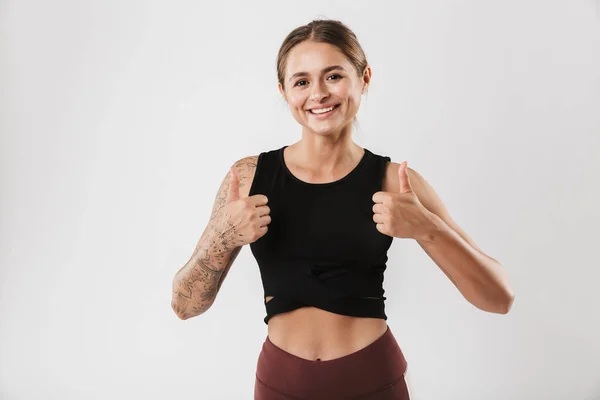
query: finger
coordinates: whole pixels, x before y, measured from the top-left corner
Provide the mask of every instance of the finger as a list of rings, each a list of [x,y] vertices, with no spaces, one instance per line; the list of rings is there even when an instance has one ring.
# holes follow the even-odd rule
[[[268,225],[271,221],[271,217],[269,215],[265,215],[265,216],[260,217],[259,221],[259,225],[260,227]]]
[[[374,214],[373,217],[373,221],[379,224],[381,224],[385,223],[386,219],[386,217],[382,214]]]
[[[236,169],[233,165],[230,169],[229,188],[226,201],[228,203],[240,199],[239,190],[239,177]]]
[[[403,161],[400,165],[398,169],[399,183],[399,192],[402,193],[409,193],[413,192],[412,188],[408,174],[408,170],[407,161]]]
[[[389,195],[387,192],[379,191],[381,192],[376,192],[372,197],[373,202],[382,204],[388,201]]]
[[[377,214],[383,214],[388,212],[388,210],[386,206],[382,204],[378,203],[373,205],[373,212]]]
[[[264,205],[265,206],[260,206],[256,207],[256,210],[259,217],[261,217],[265,215],[269,215],[270,213],[270,209],[268,206]]]
[[[257,195],[250,196],[249,199],[250,203],[256,207],[265,205],[268,203],[268,199],[266,196],[261,194],[257,194]]]

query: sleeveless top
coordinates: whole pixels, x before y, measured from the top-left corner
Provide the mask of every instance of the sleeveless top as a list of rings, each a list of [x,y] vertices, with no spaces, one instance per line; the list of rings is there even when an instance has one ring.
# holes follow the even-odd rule
[[[271,219],[267,233],[249,245],[259,267],[265,296],[275,296],[267,302],[263,297],[267,314],[264,320],[266,324],[272,316],[307,306],[312,306],[335,313],[349,316],[381,318],[386,320],[383,283],[388,251],[393,238],[379,232],[373,219],[373,194],[382,190],[386,163],[390,161],[390,157],[377,155],[365,148],[364,155],[357,166],[346,176],[334,182],[326,183],[309,183],[296,178],[285,165],[283,154],[285,147],[259,154],[254,178],[249,191],[249,196],[260,194],[267,196]]]

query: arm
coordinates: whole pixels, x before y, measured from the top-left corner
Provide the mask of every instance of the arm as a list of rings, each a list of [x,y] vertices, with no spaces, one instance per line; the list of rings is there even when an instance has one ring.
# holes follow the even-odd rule
[[[177,273],[173,282],[172,308],[179,317],[183,320],[200,315],[209,309],[212,305],[227,273],[240,251],[241,247],[230,248],[220,240],[220,234],[216,223],[210,221],[190,259]]]
[[[201,314],[208,310],[213,304],[224,279],[242,247],[231,247],[226,239],[225,228],[219,218],[221,209],[226,205],[226,201],[229,190],[230,173],[228,172],[219,189],[215,199],[211,216],[207,226],[196,246],[195,250],[185,266],[178,271],[173,281],[172,308],[179,317],[184,320]],[[236,170],[240,172],[240,192],[248,194],[248,184],[244,183],[248,176],[247,171],[252,164],[245,158],[235,163]]]
[[[409,168],[411,182],[417,193],[419,200],[430,213],[430,230],[428,236],[416,241],[471,304],[482,310],[495,313],[507,314],[512,306],[515,296],[509,285],[507,273],[498,261],[485,254],[457,224],[451,217],[446,207],[433,189],[421,175]]]
[[[479,251],[460,235],[459,230],[451,227],[452,223],[447,223],[436,214],[432,214],[431,219],[432,223],[429,238],[416,241],[454,284],[460,292],[471,304],[484,311],[502,314],[508,313],[514,300],[514,294],[509,286],[506,272],[498,261]]]
[[[414,238],[423,249],[471,304],[484,311],[505,314],[509,312],[514,299],[514,294],[509,286],[507,274],[498,261],[486,255],[456,223],[437,194],[424,178],[413,169],[405,167],[399,168],[401,164],[389,162],[383,192],[375,193],[374,218],[380,231],[393,237]]]

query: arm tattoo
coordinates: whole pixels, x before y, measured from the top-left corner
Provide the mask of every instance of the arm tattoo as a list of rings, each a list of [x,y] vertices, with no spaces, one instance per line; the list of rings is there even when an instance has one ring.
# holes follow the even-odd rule
[[[254,176],[257,165],[258,156],[249,156],[251,157],[246,157],[236,162],[234,166],[238,173],[240,183],[239,185],[240,189],[246,187],[250,176]],[[229,182],[231,173],[229,171],[221,184],[221,185],[216,196],[214,206],[210,218],[211,221],[216,217],[222,208],[226,205],[226,201],[230,186]]]
[[[177,314],[185,318],[201,314],[211,307],[232,264],[241,250],[241,246],[237,246],[239,233],[235,226],[227,215],[222,215],[221,210],[225,207],[230,186],[229,181],[231,172],[228,172],[218,191],[207,227],[195,248],[194,255],[177,274],[174,284],[172,307]],[[243,158],[234,164],[240,179],[240,189],[246,187],[257,166],[257,156]]]

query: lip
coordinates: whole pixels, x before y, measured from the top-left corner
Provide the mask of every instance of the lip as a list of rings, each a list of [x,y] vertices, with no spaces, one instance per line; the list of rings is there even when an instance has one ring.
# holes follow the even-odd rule
[[[312,110],[316,109],[320,109],[327,108],[333,106],[338,106],[341,104],[337,103],[331,103],[331,104],[316,106],[312,108],[305,110],[310,112]]]
[[[307,112],[310,116],[312,118],[319,120],[323,120],[328,118],[333,114],[340,108],[341,104],[336,104],[338,105],[331,105],[334,107],[333,110],[320,114],[313,114],[309,109]],[[327,106],[323,107],[317,107],[319,108],[323,108],[332,107],[330,106]]]

